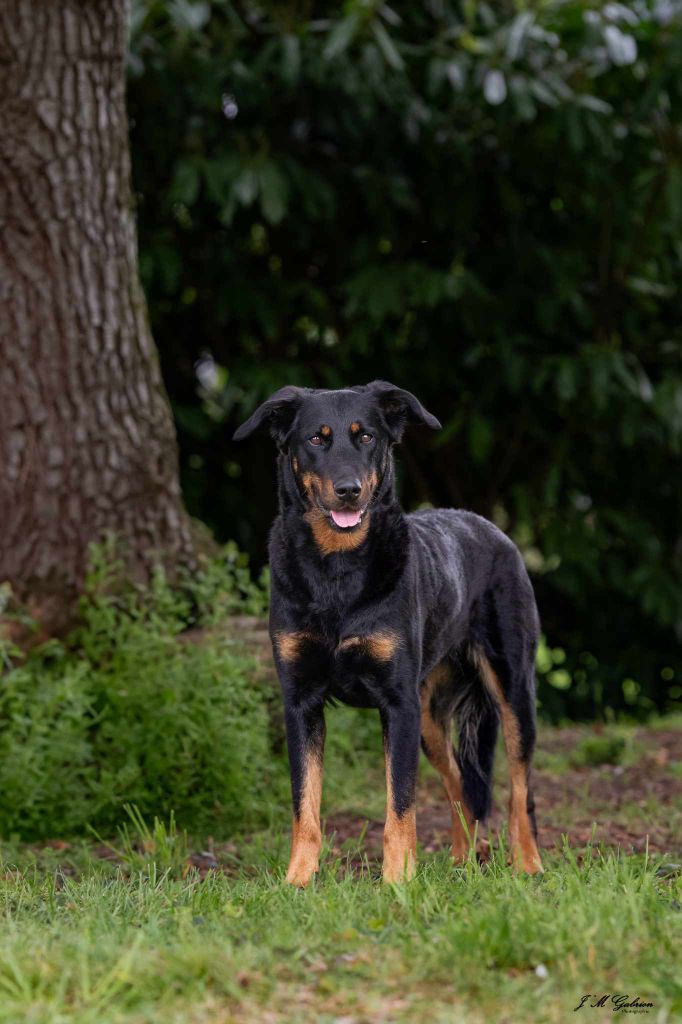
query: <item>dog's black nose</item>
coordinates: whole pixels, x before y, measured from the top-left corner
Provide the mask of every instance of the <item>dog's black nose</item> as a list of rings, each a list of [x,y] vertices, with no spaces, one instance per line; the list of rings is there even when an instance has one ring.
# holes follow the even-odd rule
[[[350,480],[337,483],[334,484],[334,490],[336,495],[340,498],[344,499],[357,498],[361,491],[361,483],[357,480]]]

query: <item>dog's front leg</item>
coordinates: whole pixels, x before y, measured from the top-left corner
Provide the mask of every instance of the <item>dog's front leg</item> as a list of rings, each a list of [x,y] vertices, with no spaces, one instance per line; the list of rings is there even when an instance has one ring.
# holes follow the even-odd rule
[[[286,700],[285,717],[290,768],[293,808],[292,843],[290,860],[286,878],[288,883],[305,887],[318,869],[321,844],[320,809],[322,785],[325,726],[322,700],[300,701],[290,696]]]
[[[406,700],[381,711],[384,739],[387,791],[387,805],[384,840],[383,880],[391,883],[411,878],[416,871],[416,810],[415,795],[420,743],[420,713],[417,701]]]

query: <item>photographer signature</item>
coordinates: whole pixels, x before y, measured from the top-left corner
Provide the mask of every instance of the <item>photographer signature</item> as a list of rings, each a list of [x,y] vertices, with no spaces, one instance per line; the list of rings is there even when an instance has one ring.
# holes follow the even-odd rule
[[[582,996],[578,1005],[574,1007],[574,1012],[587,1007],[592,1008],[598,1008],[611,1007],[614,1013],[623,1012],[647,1013],[654,1006],[652,1002],[641,1001],[637,995],[631,1000],[628,994],[604,994],[599,996],[589,993]]]

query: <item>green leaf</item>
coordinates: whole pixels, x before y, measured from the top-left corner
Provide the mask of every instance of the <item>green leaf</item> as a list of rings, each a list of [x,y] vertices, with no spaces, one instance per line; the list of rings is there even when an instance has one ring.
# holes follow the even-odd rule
[[[492,428],[489,421],[477,412],[473,412],[470,417],[468,430],[469,440],[469,447],[472,458],[475,462],[480,464],[484,462],[489,454],[493,438]]]
[[[288,34],[282,37],[282,77],[287,84],[292,85],[298,80],[300,72],[301,62],[301,51],[300,40],[298,36],[292,34]]]
[[[342,54],[346,50],[353,40],[358,30],[360,22],[359,16],[354,13],[350,13],[347,17],[336,23],[329,36],[322,55],[328,60],[332,60]]]
[[[267,162],[260,170],[259,174],[260,188],[260,202],[263,213],[267,221],[274,225],[278,224],[286,214],[288,195],[288,188],[286,180],[273,162]]]
[[[198,195],[200,180],[200,164],[195,160],[180,160],[176,167],[170,190],[170,197],[172,201],[182,203],[187,206],[191,206],[195,201]]]
[[[232,192],[241,205],[246,206],[250,205],[258,195],[259,177],[253,167],[247,166],[240,173],[232,185]]]
[[[398,71],[402,70],[404,66],[404,62],[391,38],[382,24],[378,22],[374,22],[372,26],[372,30],[377,43],[388,65]]]

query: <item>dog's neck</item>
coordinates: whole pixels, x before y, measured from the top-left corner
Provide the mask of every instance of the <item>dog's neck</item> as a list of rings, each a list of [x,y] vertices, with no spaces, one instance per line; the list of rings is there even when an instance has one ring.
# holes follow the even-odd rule
[[[273,587],[281,585],[286,594],[298,593],[299,614],[318,631],[335,635],[343,616],[351,609],[367,608],[382,602],[393,590],[404,572],[408,560],[409,536],[407,520],[395,495],[392,457],[389,453],[383,476],[367,511],[367,528],[352,546],[330,552],[324,550],[328,536],[315,531],[310,515],[311,509],[296,481],[290,457],[281,452],[278,463],[280,513],[273,527],[273,534],[278,540],[276,560],[271,560]]]

